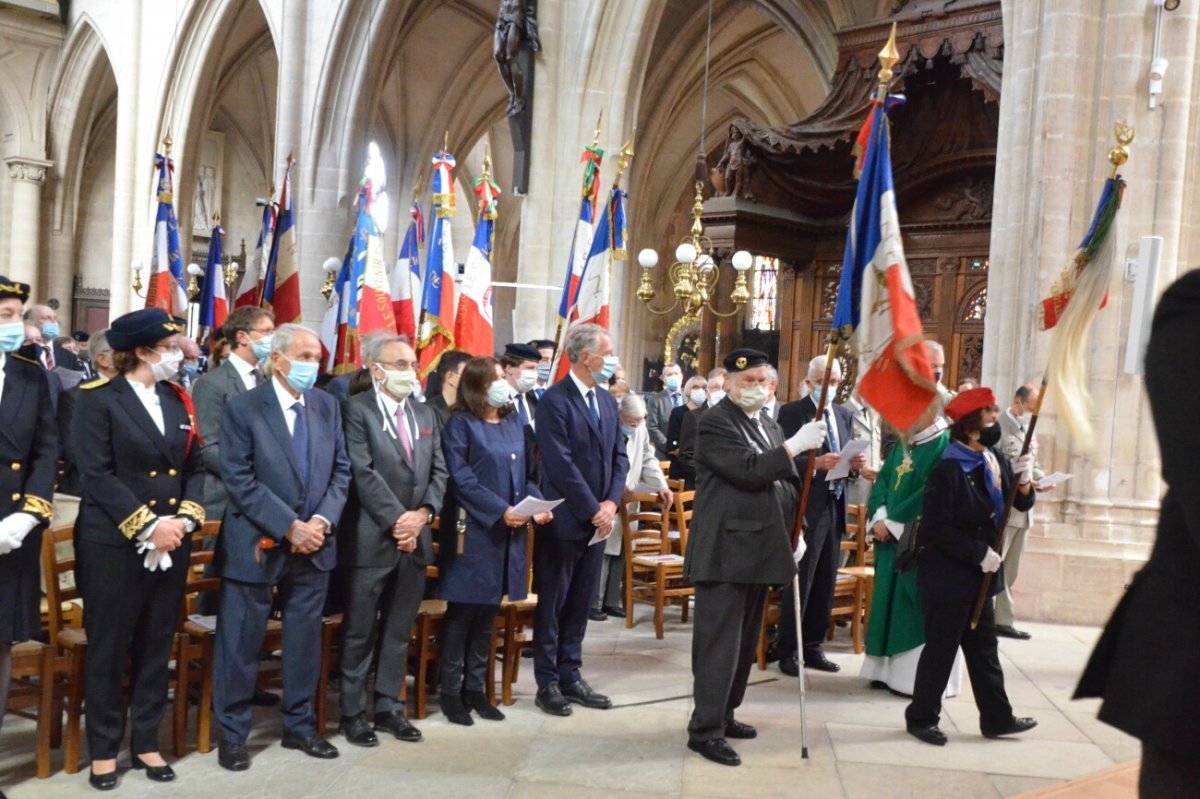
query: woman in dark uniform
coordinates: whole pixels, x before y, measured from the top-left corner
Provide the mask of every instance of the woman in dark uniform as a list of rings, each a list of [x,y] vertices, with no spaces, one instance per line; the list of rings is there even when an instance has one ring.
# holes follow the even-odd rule
[[[919,538],[921,548],[917,569],[917,583],[924,617],[925,645],[918,662],[912,701],[906,710],[907,731],[923,742],[943,746],[948,740],[938,727],[941,703],[958,648],[962,648],[980,718],[980,730],[985,737],[994,738],[1023,732],[1037,725],[1033,718],[1015,718],[1005,691],[998,653],[992,601],[985,601],[977,628],[971,629],[970,620],[986,573],[992,573],[990,597],[999,592],[1004,586],[1000,555],[993,549],[1015,473],[1018,485],[1014,508],[1020,512],[1032,508],[1035,496],[1032,483],[1033,455],[1022,456],[1012,469],[1006,457],[993,449],[1000,439],[999,412],[992,389],[976,388],[957,395],[944,409],[952,423],[950,440],[926,482]]]
[[[130,745],[133,769],[145,769],[150,780],[170,782],[175,774],[160,755],[157,736],[167,699],[169,658],[184,593],[191,532],[203,524],[203,474],[199,454],[200,444],[190,398],[178,385],[165,382],[175,375],[183,358],[177,339],[185,327],[162,310],[150,307],[115,319],[107,335],[119,376],[84,385],[71,427],[84,492],[75,528],[76,578],[84,603],[84,620],[89,644],[86,679],[87,733],[91,762],[90,784],[105,791],[117,786],[116,759],[123,734],[122,665],[130,658]]]
[[[51,505],[58,449],[57,429],[46,374],[40,365],[16,354],[24,339],[22,311],[30,286],[0,276],[0,653],[0,727],[4,719],[11,679],[12,645],[33,638],[40,632],[40,565],[41,531],[52,516]]]
[[[533,479],[534,463],[532,447],[517,416],[511,413],[514,393],[496,359],[488,357],[473,358],[463,370],[453,413],[442,434],[442,445],[455,499],[442,512],[439,534],[439,597],[449,602],[443,625],[440,707],[450,722],[472,725],[471,709],[487,720],[503,720],[505,715],[488,702],[486,693],[487,663],[496,615],[503,596],[517,601],[526,597],[526,553],[528,516],[516,514],[512,508],[526,496],[542,497]],[[553,515],[547,512],[533,518],[539,524],[548,523]]]

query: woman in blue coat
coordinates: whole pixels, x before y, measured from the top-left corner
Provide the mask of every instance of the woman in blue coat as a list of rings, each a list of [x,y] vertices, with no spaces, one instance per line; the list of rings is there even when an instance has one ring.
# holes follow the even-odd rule
[[[439,597],[449,602],[442,632],[440,708],[451,723],[472,725],[471,709],[487,720],[503,720],[504,716],[486,697],[487,663],[495,621],[502,598],[523,599],[527,595],[526,572],[527,525],[531,517],[514,513],[514,506],[527,496],[542,498],[533,478],[534,458],[520,420],[512,414],[514,393],[495,358],[472,358],[463,371],[452,416],[442,432],[442,443],[455,499],[443,509],[439,535]],[[553,515],[548,512],[531,518],[538,524],[548,523]]]

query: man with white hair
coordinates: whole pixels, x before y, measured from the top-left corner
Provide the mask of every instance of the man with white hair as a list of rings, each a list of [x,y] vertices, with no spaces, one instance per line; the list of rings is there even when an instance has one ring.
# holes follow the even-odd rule
[[[956,393],[945,386],[943,382],[946,358],[943,344],[928,339],[925,343],[930,362],[937,385],[937,390],[944,404],[953,399]]]
[[[840,463],[839,451],[852,439],[852,421],[849,411],[833,402],[841,381],[841,365],[835,360],[832,364],[823,417],[829,433],[815,460],[815,470],[805,512],[805,539],[808,550],[800,570],[803,652],[798,651],[793,599],[790,586],[785,592],[781,608],[778,645],[781,673],[798,676],[800,654],[806,667],[834,673],[841,668],[825,656],[822,647],[832,607],[837,568],[840,562],[840,540],[846,528],[847,477],[827,482],[826,474]],[[787,404],[780,410],[779,423],[785,435],[792,435],[817,417],[817,410],[823,396],[826,356],[820,355],[810,361],[805,382],[809,392],[804,398]],[[798,474],[804,475],[809,455],[807,451],[795,457]],[[851,478],[866,464],[866,455],[858,455],[851,464]]]
[[[634,392],[621,397],[619,404],[621,431],[629,461],[629,468],[625,484],[625,500],[633,493],[656,493],[664,509],[670,509],[674,499],[651,443],[646,425],[647,408],[642,397]],[[604,621],[609,616],[624,618],[629,609],[622,609],[621,589],[624,572],[623,537],[618,529],[605,542],[605,553],[597,595],[589,615],[591,621]]]

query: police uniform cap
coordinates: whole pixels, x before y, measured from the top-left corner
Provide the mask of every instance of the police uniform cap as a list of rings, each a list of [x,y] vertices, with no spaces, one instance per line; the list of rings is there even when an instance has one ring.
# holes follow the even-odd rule
[[[107,335],[108,343],[114,350],[129,351],[139,346],[151,347],[163,338],[185,332],[183,320],[173,317],[161,308],[145,308],[125,314],[113,321]]]
[[[27,301],[30,293],[30,285],[9,279],[8,277],[0,276],[0,299],[17,298],[23,303]]]
[[[527,343],[528,345],[536,350],[545,349],[556,349],[555,341],[544,339],[539,340],[533,340]]]
[[[757,367],[770,365],[769,356],[764,352],[750,348],[742,348],[729,353],[722,362],[727,372],[734,373]]]
[[[516,343],[510,343],[505,345],[504,354],[507,357],[516,360],[537,362],[541,360],[541,355],[535,347],[528,344]]]

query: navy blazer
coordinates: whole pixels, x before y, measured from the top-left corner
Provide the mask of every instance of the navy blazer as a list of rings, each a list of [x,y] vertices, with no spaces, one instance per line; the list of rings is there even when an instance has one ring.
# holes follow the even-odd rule
[[[620,427],[618,404],[606,390],[596,387],[596,398],[600,417],[599,424],[569,374],[546,391],[537,406],[535,425],[536,438],[541,457],[542,493],[547,500],[566,499],[555,512],[552,522],[539,530],[561,540],[589,539],[595,533],[591,520],[599,510],[600,501],[609,500],[620,506],[629,464]]]
[[[231,501],[226,510],[218,546],[216,562],[219,576],[247,583],[271,582],[278,578],[291,552],[284,538],[293,521],[320,515],[336,526],[345,505],[351,474],[350,462],[345,450],[343,425],[337,401],[323,391],[308,391],[304,396],[309,445],[309,477],[307,486],[302,483],[283,411],[277,399],[274,387],[270,381],[231,399],[225,406],[220,435],[220,468]],[[332,570],[338,560],[332,535],[327,546],[310,556],[315,567],[322,571]],[[263,550],[258,547],[262,537],[274,538],[277,547]]]
[[[806,424],[814,420],[817,410],[814,398],[810,395],[801,399],[782,405],[779,410],[777,420],[785,439],[794,435]],[[834,502],[834,496],[826,480],[827,470],[815,469],[805,511],[806,525],[812,525]],[[837,435],[839,446],[843,448],[853,439],[852,416],[847,409],[839,405],[826,405],[837,425]],[[847,506],[847,491],[843,490],[841,500],[834,509],[838,516],[837,526],[839,536],[844,529]],[[798,474],[803,478],[807,465],[808,454],[807,450],[796,456],[795,461]],[[831,452],[831,439],[827,437],[825,443],[817,450],[818,457]],[[848,488],[848,480],[843,485]]]

